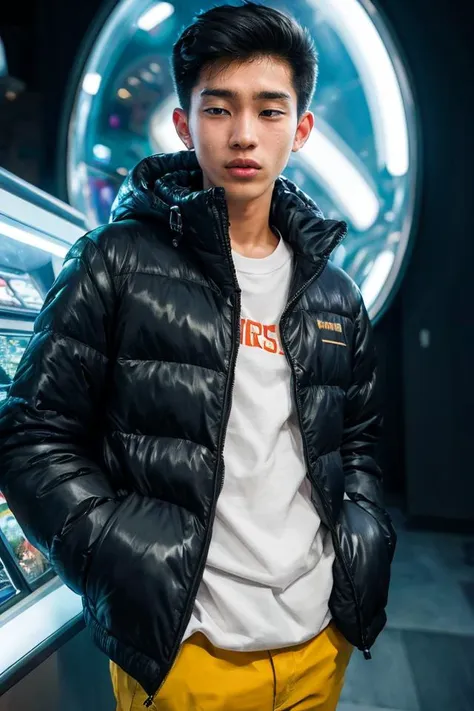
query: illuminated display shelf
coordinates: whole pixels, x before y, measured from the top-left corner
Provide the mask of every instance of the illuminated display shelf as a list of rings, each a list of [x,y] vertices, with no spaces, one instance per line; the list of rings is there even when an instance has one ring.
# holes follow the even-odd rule
[[[70,246],[86,232],[86,222],[80,213],[4,170],[0,169],[0,402],[7,397],[9,386],[31,336],[34,320]],[[53,645],[81,623],[81,600],[58,580],[45,557],[29,543],[0,491],[0,694],[50,652]]]

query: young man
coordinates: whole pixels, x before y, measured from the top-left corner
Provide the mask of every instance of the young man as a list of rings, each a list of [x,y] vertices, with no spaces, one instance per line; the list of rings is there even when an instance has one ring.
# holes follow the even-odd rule
[[[170,711],[335,710],[353,645],[370,657],[369,649],[383,627],[395,534],[381,501],[381,476],[373,456],[380,420],[375,399],[375,359],[370,324],[359,290],[347,275],[327,260],[346,233],[345,223],[325,219],[311,199],[281,175],[291,152],[302,148],[314,125],[309,107],[315,84],[316,56],[310,36],[295,21],[270,8],[250,3],[238,7],[220,6],[200,15],[175,43],[172,66],[181,107],[173,113],[175,128],[189,152],[146,158],[129,174],[116,200],[110,225],[94,230],[73,246],[36,322],[34,334],[1,412],[1,488],[30,539],[49,557],[64,582],[83,596],[86,621],[96,643],[108,656],[119,710],[149,707]]]

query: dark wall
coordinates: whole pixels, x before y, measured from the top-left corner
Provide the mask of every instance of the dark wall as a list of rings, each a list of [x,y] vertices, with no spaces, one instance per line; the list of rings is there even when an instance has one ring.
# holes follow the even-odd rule
[[[401,291],[399,333],[400,345],[393,354],[387,353],[385,367],[393,372],[399,371],[399,382],[403,385],[405,461],[407,508],[411,517],[435,518],[446,523],[450,520],[474,521],[474,477],[472,473],[473,400],[474,326],[472,295],[474,252],[472,216],[474,142],[470,110],[474,96],[472,77],[474,56],[467,15],[468,3],[430,2],[421,0],[411,3],[382,0],[381,4],[396,28],[411,70],[423,140],[423,184],[416,241]],[[388,435],[393,444],[394,428]]]
[[[375,339],[378,356],[378,376],[383,417],[383,432],[377,454],[378,461],[383,471],[386,493],[400,505],[405,495],[405,461],[403,375],[401,331],[401,301],[399,295],[382,319],[378,322],[374,330]]]
[[[66,197],[57,179],[58,141],[63,106],[71,84],[71,75],[79,49],[95,16],[102,4],[99,0],[83,0],[73,4],[59,0],[37,0],[27,7],[21,2],[3,3],[0,15],[0,35],[5,45],[10,74],[22,80],[26,86],[25,91],[14,101],[2,105],[0,115],[0,164],[58,197]]]
[[[38,22],[36,28],[37,40],[41,55],[38,77],[45,98],[44,113],[44,156],[42,166],[42,181],[48,191],[63,199],[67,198],[63,186],[59,184],[58,160],[62,158],[57,155],[59,134],[64,104],[70,91],[75,89],[71,84],[75,62],[84,39],[88,34],[94,18],[103,4],[100,0],[83,0],[72,4],[63,0],[39,0]],[[112,2],[106,4],[112,6]]]
[[[0,101],[0,165],[38,185],[41,181],[40,164],[42,120],[41,112],[42,108],[41,96],[34,75],[36,48],[33,29],[36,17],[33,7],[30,13],[18,3],[3,3],[0,14],[0,36],[3,42],[8,60],[10,72],[15,78],[20,79],[26,90],[20,91],[14,101]],[[12,87],[18,89],[16,81]]]

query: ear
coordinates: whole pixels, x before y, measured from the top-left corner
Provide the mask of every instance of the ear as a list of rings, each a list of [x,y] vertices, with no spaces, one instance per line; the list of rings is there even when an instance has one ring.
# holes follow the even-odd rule
[[[177,133],[180,138],[188,150],[193,149],[193,141],[190,133],[187,115],[182,108],[175,108],[173,112],[173,122]]]
[[[300,150],[306,142],[309,137],[314,126],[314,116],[312,112],[308,111],[303,115],[299,121],[296,131],[292,149],[292,152],[296,152]]]

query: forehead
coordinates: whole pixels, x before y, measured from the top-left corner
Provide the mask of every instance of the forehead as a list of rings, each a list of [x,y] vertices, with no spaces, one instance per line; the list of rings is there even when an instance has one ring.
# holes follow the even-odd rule
[[[198,82],[193,89],[193,93],[198,94],[205,88],[212,88],[227,89],[235,92],[243,97],[252,95],[260,91],[284,91],[290,94],[296,101],[297,97],[293,84],[291,67],[285,60],[266,56],[244,61],[231,61],[221,60],[210,66],[204,67],[201,71]]]

